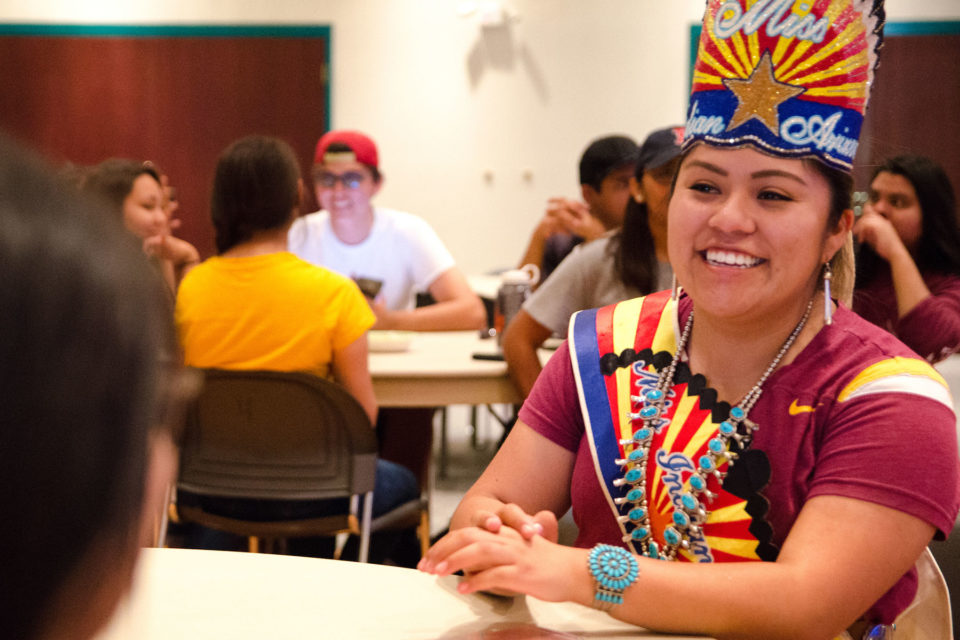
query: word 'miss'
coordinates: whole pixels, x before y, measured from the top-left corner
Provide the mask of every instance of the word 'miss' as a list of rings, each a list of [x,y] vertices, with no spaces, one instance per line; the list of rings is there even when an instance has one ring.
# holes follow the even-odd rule
[[[822,42],[830,23],[826,17],[817,18],[811,14],[801,15],[794,13],[784,17],[787,10],[794,4],[794,0],[759,0],[744,14],[740,2],[732,0],[721,5],[715,15],[715,33],[718,38],[727,39],[739,30],[745,35],[755,33],[766,23],[766,34],[771,37],[781,36],[791,37],[816,43]],[[812,5],[808,2],[802,2],[798,9],[808,12]]]

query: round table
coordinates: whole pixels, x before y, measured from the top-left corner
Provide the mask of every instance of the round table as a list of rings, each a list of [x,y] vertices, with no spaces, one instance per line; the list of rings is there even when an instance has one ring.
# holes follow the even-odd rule
[[[144,549],[132,594],[97,640],[180,638],[184,639],[229,638],[233,640],[301,638],[483,639],[578,638],[668,638],[680,640],[684,637],[657,635],[618,621],[598,611],[570,603],[548,603],[529,597],[503,598],[481,594],[461,595],[456,591],[457,577],[438,578],[412,570],[340,561],[273,555],[175,549]]]

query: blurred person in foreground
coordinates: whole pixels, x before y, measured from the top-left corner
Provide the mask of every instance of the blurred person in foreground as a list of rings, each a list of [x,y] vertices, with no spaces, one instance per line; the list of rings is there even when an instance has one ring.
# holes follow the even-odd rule
[[[4,488],[4,523],[0,528],[0,544],[9,551],[0,566],[4,606],[3,637],[33,639],[91,638],[109,619],[118,602],[129,590],[140,547],[150,541],[150,526],[165,505],[166,487],[174,477],[175,459],[170,427],[179,422],[186,386],[173,361],[174,345],[168,300],[158,276],[116,218],[51,177],[44,165],[0,138],[0,353],[0,482]]]

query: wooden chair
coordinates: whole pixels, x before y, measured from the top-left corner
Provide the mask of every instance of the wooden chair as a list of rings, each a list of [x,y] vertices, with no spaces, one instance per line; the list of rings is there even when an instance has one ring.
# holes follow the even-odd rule
[[[251,538],[251,550],[258,550],[261,540],[266,551],[280,551],[288,538],[346,533],[360,536],[359,561],[367,562],[370,532],[418,525],[425,520],[426,500],[418,497],[373,520],[371,512],[377,454],[376,436],[361,405],[340,385],[308,374],[265,371],[231,371],[206,369],[204,387],[188,412],[177,489],[199,496],[258,499],[267,501],[349,499],[349,509],[304,519],[273,521],[245,520],[210,513],[199,506],[182,504],[176,506],[177,519]],[[357,515],[360,496],[365,496],[362,514]]]

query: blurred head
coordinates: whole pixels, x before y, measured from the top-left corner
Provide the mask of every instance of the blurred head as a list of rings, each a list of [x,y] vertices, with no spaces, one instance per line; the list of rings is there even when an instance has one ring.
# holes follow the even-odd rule
[[[254,234],[262,231],[286,229],[296,217],[300,199],[300,173],[295,154],[289,145],[280,139],[263,136],[250,136],[234,142],[221,153],[216,167],[211,200],[211,216],[215,231],[218,252],[222,253],[243,242],[250,240]]]
[[[379,190],[382,184],[377,147],[371,138],[358,131],[341,130],[328,132],[320,138],[316,148],[312,173],[315,194],[318,204],[335,218],[365,217],[371,214],[371,199]]]
[[[647,218],[646,223],[656,231],[658,236],[664,235],[666,231],[668,206],[671,183],[678,167],[683,137],[683,129],[680,125],[656,130],[649,135],[641,146],[630,188],[634,201],[644,204]]]
[[[939,261],[949,263],[949,255],[957,253],[952,249],[960,243],[955,195],[951,184],[942,167],[930,158],[913,155],[901,155],[885,161],[875,169],[871,180],[866,208],[888,219],[897,231],[904,243],[918,261],[931,261],[931,266]]]
[[[164,210],[165,201],[160,176],[152,164],[117,158],[107,160],[92,168],[83,182],[84,190],[103,200],[122,217],[125,227],[138,237],[144,238],[166,232],[168,223],[168,217]]]
[[[149,442],[163,432],[165,399],[163,391],[173,343],[170,312],[159,277],[119,221],[51,177],[46,168],[4,139],[0,139],[0,300],[0,384],[4,409],[0,414],[0,475],[8,517],[0,530],[0,544],[11,551],[0,565],[0,584],[4,584],[5,636],[36,639],[61,633],[78,638],[90,637],[110,616],[118,600],[129,587],[139,548]]]
[[[666,214],[671,181],[678,163],[683,132],[682,127],[671,127],[653,131],[645,140],[639,149],[629,182],[629,197],[627,203],[621,231],[616,248],[614,264],[619,278],[626,285],[644,294],[656,290],[659,268],[659,256],[666,253]]]
[[[579,174],[582,197],[589,207],[592,214],[608,229],[618,227],[622,224],[626,205],[630,195],[629,182],[637,156],[638,150],[636,144],[631,138],[624,136],[608,136],[592,141],[582,154],[579,165]]]

